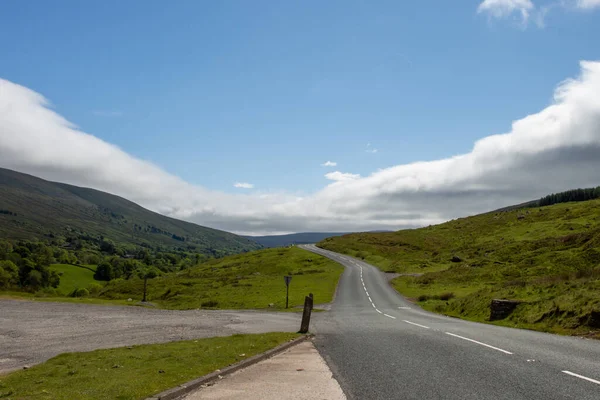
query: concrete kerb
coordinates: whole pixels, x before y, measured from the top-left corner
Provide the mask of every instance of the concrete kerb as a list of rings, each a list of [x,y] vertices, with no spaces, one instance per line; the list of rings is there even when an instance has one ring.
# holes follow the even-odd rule
[[[222,377],[274,356],[314,336],[309,334],[292,340],[267,351],[244,360],[237,363],[201,377],[160,393],[151,397],[144,400],[175,400],[198,389],[202,386],[218,380]]]

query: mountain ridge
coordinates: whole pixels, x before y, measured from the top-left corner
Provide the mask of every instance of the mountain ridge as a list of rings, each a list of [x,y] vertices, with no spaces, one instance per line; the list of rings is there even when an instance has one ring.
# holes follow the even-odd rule
[[[82,235],[108,239],[135,246],[183,248],[212,256],[232,254],[259,249],[263,247],[252,240],[231,233],[172,218],[147,209],[125,198],[98,190],[45,180],[37,177],[8,169],[0,168],[0,237],[11,239],[38,239],[56,236],[75,236]]]

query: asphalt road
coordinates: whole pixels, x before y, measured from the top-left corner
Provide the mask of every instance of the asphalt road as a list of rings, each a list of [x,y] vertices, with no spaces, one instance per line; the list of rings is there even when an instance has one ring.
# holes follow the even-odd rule
[[[301,247],[337,261],[346,267],[330,312],[313,314],[317,348],[329,365],[349,399],[435,399],[480,400],[559,399],[600,400],[600,341],[568,337],[470,322],[429,313],[408,302],[390,287],[384,274],[371,265],[356,259],[307,245]]]
[[[211,311],[201,310],[179,311],[152,309],[128,306],[113,306],[9,300],[0,300],[0,374],[12,370],[41,362],[61,353],[85,351],[138,344],[166,342],[216,336],[224,336],[240,333],[258,333],[276,331],[296,331],[299,326],[299,315],[294,313],[259,312],[247,311]]]

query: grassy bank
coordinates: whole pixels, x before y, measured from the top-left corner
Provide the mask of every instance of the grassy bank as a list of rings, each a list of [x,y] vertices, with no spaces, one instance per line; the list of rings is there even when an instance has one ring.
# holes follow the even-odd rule
[[[93,279],[96,268],[96,265],[88,265],[84,266],[68,264],[50,264],[50,269],[58,272],[60,276],[60,283],[57,289],[58,292],[64,295],[67,295],[71,293],[76,289],[81,289],[90,287],[93,284],[97,284],[101,283]]]
[[[254,335],[242,335],[149,345],[144,345],[87,352],[62,354],[32,368],[0,377],[0,399],[54,400],[119,399],[123,400],[143,399],[262,352],[299,336],[291,333],[269,333]]]
[[[303,304],[305,295],[313,293],[316,301],[322,303],[331,301],[340,275],[343,271],[343,267],[333,261],[298,248],[262,250],[210,261],[186,270],[166,275],[148,281],[149,300],[161,307],[172,309],[214,308],[227,309],[261,309],[265,308],[280,309],[285,307],[286,290],[283,277],[288,274],[293,277],[290,285],[289,302],[290,307]],[[110,282],[99,294],[99,298],[112,299],[140,299],[143,288],[143,280],[135,278],[128,280],[118,280]]]
[[[212,260],[178,272],[170,273],[148,280],[148,301],[157,307],[169,309],[267,309],[280,310],[285,308],[286,289],[283,276],[292,275],[289,296],[289,307],[303,305],[306,294],[313,293],[316,303],[326,303],[332,300],[339,278],[343,270],[342,266],[324,257],[294,247],[263,250]],[[60,266],[64,272],[58,290],[44,290],[36,293],[18,292],[0,292],[0,298],[20,298],[50,301],[62,301],[101,304],[120,304],[137,305],[142,298],[143,288],[143,280],[135,276],[128,280],[118,279],[109,282],[89,281],[91,271],[71,265]],[[90,288],[90,284],[95,285],[102,284],[83,297],[69,297],[68,294],[76,287]]]
[[[546,207],[485,214],[456,220],[443,224],[426,228],[388,233],[355,234],[328,239],[320,243],[320,247],[362,258],[385,271],[403,273],[422,273],[422,277],[402,276],[392,280],[392,285],[404,295],[419,302],[425,309],[481,322],[488,321],[490,299],[499,298],[519,300],[523,302],[510,317],[497,323],[560,333],[585,334],[600,329],[600,200],[578,203],[567,203]]]

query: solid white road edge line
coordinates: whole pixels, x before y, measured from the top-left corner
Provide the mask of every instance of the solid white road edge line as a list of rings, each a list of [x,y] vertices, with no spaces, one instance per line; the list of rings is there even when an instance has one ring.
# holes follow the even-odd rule
[[[583,376],[566,370],[563,371],[563,373],[579,378],[596,384],[600,385],[600,381]]]
[[[384,313],[383,315],[387,317],[392,319],[396,319],[396,317],[389,315]]]
[[[481,342],[468,338],[457,335],[449,332],[444,332],[448,335],[462,339],[468,341],[487,347],[504,353],[507,354],[512,355],[513,353]]]
[[[415,323],[410,321],[404,320],[403,321],[403,322],[413,325],[426,329],[430,329],[430,327]]]

